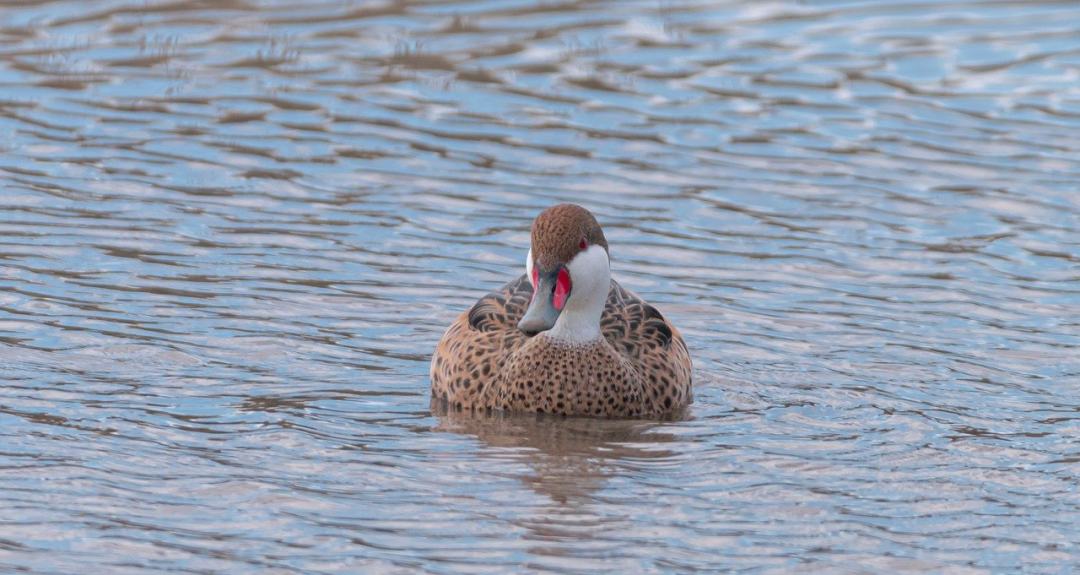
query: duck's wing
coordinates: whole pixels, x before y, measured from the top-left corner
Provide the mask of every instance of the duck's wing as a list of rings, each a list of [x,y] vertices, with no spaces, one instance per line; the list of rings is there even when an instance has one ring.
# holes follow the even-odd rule
[[[447,329],[433,354],[430,371],[432,394],[434,398],[448,401],[450,406],[460,409],[487,408],[490,399],[488,391],[500,375],[505,358],[528,339],[516,326],[526,311],[533,289],[526,276],[522,275],[501,288],[482,297],[468,310],[462,313]]]
[[[604,311],[601,320],[601,331],[605,338],[618,350],[630,357],[637,357],[637,348],[643,346],[669,348],[676,343],[681,344],[681,338],[677,338],[673,328],[657,309],[629,290],[612,280]]]
[[[470,328],[483,332],[507,330],[511,329],[516,330],[517,324],[524,315],[528,307],[534,289],[525,274],[505,285],[500,289],[490,293],[478,300],[468,312],[467,319]]]
[[[674,405],[683,405],[691,400],[691,361],[689,352],[678,330],[654,307],[613,280],[601,321],[602,334],[615,349],[634,365],[641,377],[647,393],[653,401],[666,405],[669,396]]]

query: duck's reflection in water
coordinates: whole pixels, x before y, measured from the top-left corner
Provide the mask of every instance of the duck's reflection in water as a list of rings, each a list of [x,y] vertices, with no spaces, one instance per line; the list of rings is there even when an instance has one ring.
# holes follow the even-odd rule
[[[559,506],[574,508],[594,501],[594,495],[614,476],[622,472],[632,472],[642,461],[672,458],[677,454],[664,446],[679,439],[674,434],[663,432],[663,422],[635,420],[569,417],[540,414],[511,414],[496,412],[471,412],[448,409],[443,401],[432,400],[432,411],[439,420],[436,430],[472,435],[490,447],[511,448],[514,459],[526,463],[532,473],[516,476],[535,492],[548,498]],[[686,413],[680,413],[678,419],[684,418]]]
[[[477,413],[449,410],[433,403],[432,410],[439,420],[435,430],[471,435],[483,442],[485,450],[507,460],[499,466],[502,476],[518,480],[538,495],[542,501],[507,503],[515,512],[505,517],[512,530],[520,529],[523,549],[532,559],[526,567],[539,572],[561,572],[569,568],[598,572],[633,571],[634,562],[611,560],[620,555],[619,548],[630,544],[623,536],[634,531],[637,518],[628,516],[623,505],[636,494],[619,492],[619,477],[654,473],[657,467],[676,465],[677,453],[667,447],[679,439],[675,434],[665,432],[663,422],[635,420],[612,420],[529,414]],[[502,516],[499,510],[491,510],[492,516]]]

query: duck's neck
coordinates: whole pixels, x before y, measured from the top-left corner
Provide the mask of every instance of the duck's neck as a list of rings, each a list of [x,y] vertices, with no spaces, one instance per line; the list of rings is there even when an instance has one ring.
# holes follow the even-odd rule
[[[610,288],[611,276],[607,252],[602,246],[594,245],[581,252],[567,264],[573,282],[571,295],[555,324],[546,334],[549,338],[573,344],[583,344],[601,339],[600,322]]]

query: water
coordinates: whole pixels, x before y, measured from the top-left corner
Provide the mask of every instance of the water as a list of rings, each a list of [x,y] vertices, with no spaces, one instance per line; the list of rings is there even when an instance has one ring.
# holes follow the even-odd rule
[[[726,569],[756,572],[1070,572],[1080,568],[1080,10],[1075,2],[941,2],[444,1],[438,2],[28,1],[0,7],[0,526],[0,571],[145,573],[678,572]],[[565,199],[586,203],[606,226],[616,278],[657,305],[682,331],[695,359],[696,403],[685,422],[633,422],[441,415],[428,410],[427,360],[444,327],[480,295],[522,271],[530,219],[544,207]]]

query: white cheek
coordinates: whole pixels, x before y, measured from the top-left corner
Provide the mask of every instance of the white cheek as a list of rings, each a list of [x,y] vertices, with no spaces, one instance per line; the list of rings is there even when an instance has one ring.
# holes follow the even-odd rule
[[[570,273],[572,282],[571,294],[554,327],[548,331],[548,337],[574,342],[590,342],[602,337],[599,330],[599,324],[610,287],[610,269],[607,254],[603,247],[594,245],[577,254],[566,266]]]
[[[526,273],[527,277],[532,284],[533,282],[533,273],[532,275],[533,267],[533,260],[531,248],[530,248],[527,255],[526,262]],[[533,285],[534,289],[537,286]]]
[[[593,299],[598,295],[606,299],[610,281],[610,269],[607,254],[603,247],[598,245],[593,245],[575,256],[567,265],[572,281],[571,300]]]

